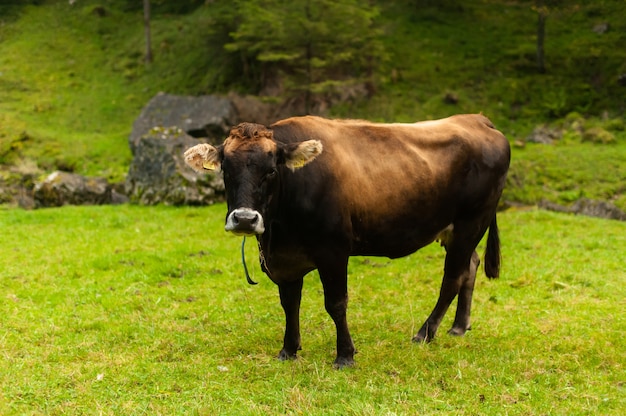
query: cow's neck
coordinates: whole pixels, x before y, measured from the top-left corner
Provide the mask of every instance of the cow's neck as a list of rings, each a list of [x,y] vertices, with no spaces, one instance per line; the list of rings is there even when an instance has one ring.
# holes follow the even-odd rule
[[[263,271],[271,278],[271,273],[268,262],[271,256],[271,235],[273,226],[273,222],[271,221],[266,225],[266,229],[264,233],[260,235],[257,235],[257,239],[259,254],[260,264]]]

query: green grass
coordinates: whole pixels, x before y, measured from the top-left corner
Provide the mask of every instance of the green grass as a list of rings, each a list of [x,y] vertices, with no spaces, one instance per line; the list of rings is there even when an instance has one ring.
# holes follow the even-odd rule
[[[499,217],[503,247],[503,267],[501,279],[489,282],[481,272],[476,286],[472,330],[462,339],[444,334],[453,317],[450,311],[437,339],[429,345],[414,345],[410,340],[434,305],[441,277],[443,250],[434,244],[409,257],[392,261],[381,258],[351,259],[349,323],[358,349],[356,368],[337,371],[332,368],[335,344],[333,323],[324,311],[321,286],[315,273],[306,278],[302,311],[303,349],[297,362],[279,362],[274,358],[282,344],[283,316],[275,286],[260,273],[253,243],[248,244],[247,259],[259,286],[246,285],[239,257],[240,240],[223,232],[224,204],[204,208],[138,207],[68,207],[36,211],[0,210],[0,232],[3,236],[0,254],[0,356],[0,414],[15,414],[253,414],[371,415],[390,414],[616,414],[626,406],[625,330],[626,227],[624,223],[531,210],[502,212]]]
[[[536,145],[530,144],[521,149],[514,149],[511,164],[503,199],[530,204],[536,204],[542,200],[546,200],[567,206],[584,197],[596,200],[611,202],[626,213],[626,141],[613,145],[600,145],[588,143],[560,143],[556,145]]]

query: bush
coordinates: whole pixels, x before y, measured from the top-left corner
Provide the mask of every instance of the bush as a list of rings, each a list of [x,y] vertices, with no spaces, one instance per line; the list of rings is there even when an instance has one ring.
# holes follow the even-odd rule
[[[624,123],[623,119],[611,119],[606,122],[605,125],[606,130],[620,132],[626,130],[626,127]]]

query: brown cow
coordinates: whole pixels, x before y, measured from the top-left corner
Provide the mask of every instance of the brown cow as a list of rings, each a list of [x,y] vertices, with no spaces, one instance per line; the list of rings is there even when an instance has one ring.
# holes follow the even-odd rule
[[[185,152],[186,162],[195,169],[223,170],[228,208],[225,229],[238,235],[255,235],[259,243],[261,268],[278,287],[287,325],[280,360],[294,358],[301,347],[299,316],[303,276],[317,268],[324,290],[325,308],[336,324],[337,338],[336,366],[352,365],[355,348],[345,319],[348,300],[347,269],[349,256],[382,256],[396,258],[408,255],[437,239],[446,249],[443,283],[436,306],[414,338],[416,342],[431,341],[452,301],[458,295],[458,304],[451,334],[462,335],[468,330],[472,295],[479,259],[474,249],[489,228],[485,257],[485,273],[490,279],[499,276],[500,246],[496,218],[497,205],[503,189],[510,160],[509,142],[483,115],[457,115],[445,119],[407,124],[379,124],[358,120],[330,120],[312,116],[291,118],[277,122],[268,128],[257,124],[243,123],[233,128],[224,143],[216,147],[202,143]]]

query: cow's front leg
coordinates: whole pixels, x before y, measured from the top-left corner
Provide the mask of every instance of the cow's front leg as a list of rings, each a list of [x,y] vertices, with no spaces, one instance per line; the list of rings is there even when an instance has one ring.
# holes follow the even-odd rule
[[[301,342],[299,324],[299,314],[303,283],[303,277],[291,282],[282,282],[278,284],[280,299],[285,315],[286,322],[283,347],[278,356],[280,360],[294,359],[297,355],[297,351],[301,349]]]
[[[337,368],[354,365],[355,348],[348,327],[346,314],[348,301],[347,280],[347,257],[344,259],[339,259],[332,263],[322,265],[318,267],[324,291],[325,306],[326,310],[333,320],[336,326],[337,348],[337,356],[334,363]]]

